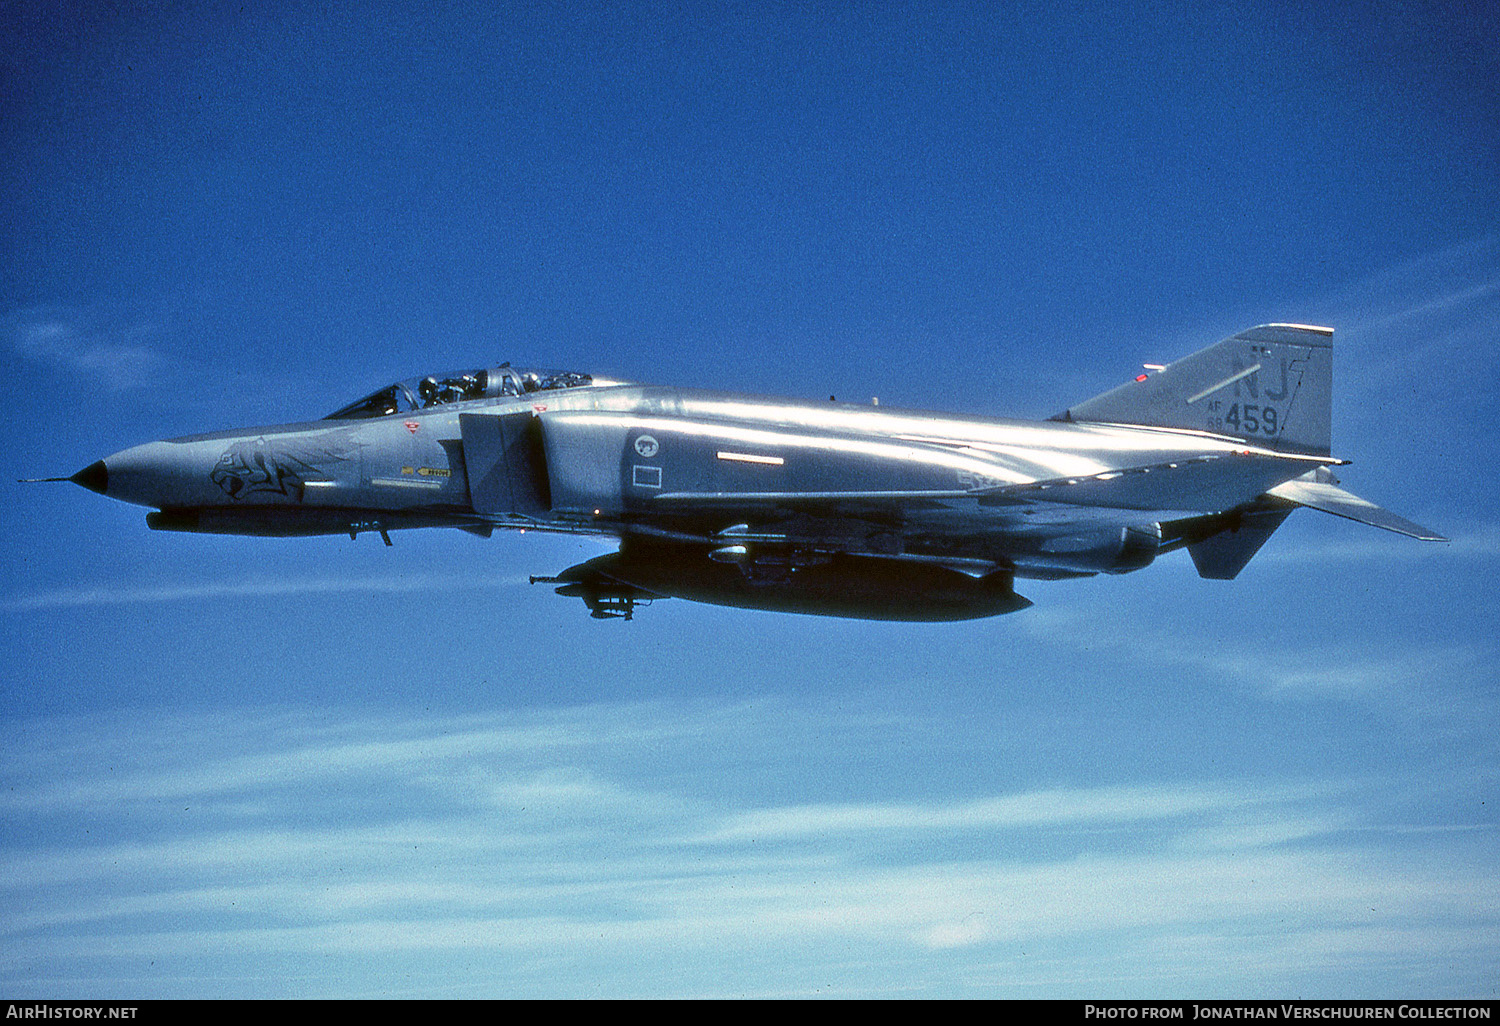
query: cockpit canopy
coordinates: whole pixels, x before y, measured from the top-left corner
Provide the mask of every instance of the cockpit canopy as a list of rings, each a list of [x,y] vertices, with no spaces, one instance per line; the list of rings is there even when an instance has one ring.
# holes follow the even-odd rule
[[[526,395],[535,392],[595,385],[592,375],[566,371],[512,368],[508,363],[495,368],[456,372],[403,380],[379,390],[328,415],[323,419],[363,419],[383,417],[454,403],[489,398]]]

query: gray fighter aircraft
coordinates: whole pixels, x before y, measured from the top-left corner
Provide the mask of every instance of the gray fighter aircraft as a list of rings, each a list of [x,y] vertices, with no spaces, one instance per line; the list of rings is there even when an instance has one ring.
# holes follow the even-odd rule
[[[272,536],[378,533],[417,527],[454,527],[487,537],[495,528],[536,529],[619,538],[619,550],[535,581],[556,584],[558,594],[582,598],[595,618],[631,617],[637,606],[665,596],[751,608],[874,619],[945,620],[998,615],[1031,605],[1013,590],[1014,578],[1053,579],[1139,570],[1165,552],[1185,547],[1203,578],[1233,579],[1293,509],[1304,505],[1423,540],[1443,538],[1337,487],[1330,443],[1332,329],[1273,323],[1252,328],[1039,422],[979,418],[848,403],[798,401],[634,384],[577,373],[498,367],[397,382],[316,421],[181,437],[127,448],[64,479],[120,500],[155,508],[146,523],[157,530]]]

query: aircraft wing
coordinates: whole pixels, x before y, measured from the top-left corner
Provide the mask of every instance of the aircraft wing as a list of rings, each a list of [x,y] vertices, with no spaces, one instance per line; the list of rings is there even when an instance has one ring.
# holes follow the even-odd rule
[[[1162,510],[1215,512],[1233,508],[1253,499],[1279,483],[1304,472],[1308,462],[1327,464],[1328,458],[1246,453],[1211,453],[1160,463],[1111,470],[1091,475],[1045,480],[987,489],[980,501],[987,505],[1001,505],[1012,502],[1045,502],[1071,505],[1147,511]]]
[[[749,508],[891,508],[916,509],[958,499],[977,499],[986,507],[1036,503],[1129,510],[1221,511],[1251,500],[1287,478],[1303,472],[1305,464],[1288,462],[1285,457],[1251,457],[1239,455],[1215,454],[1185,458],[1171,462],[1110,470],[1095,474],[978,488],[946,490],[825,491],[667,492],[654,497],[653,503],[671,507]]]

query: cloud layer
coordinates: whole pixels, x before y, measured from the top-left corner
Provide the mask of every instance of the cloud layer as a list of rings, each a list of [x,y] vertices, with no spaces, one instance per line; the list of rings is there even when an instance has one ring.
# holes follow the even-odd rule
[[[787,803],[735,793],[722,774],[773,751],[797,759],[777,728],[787,717],[815,717],[852,752],[871,745],[870,726],[837,721],[828,712],[765,702],[733,706],[616,705],[430,720],[241,710],[167,720],[120,741],[106,720],[31,722],[10,728],[6,756],[3,947],[0,975],[11,991],[56,990],[73,975],[131,981],[128,992],[165,995],[213,980],[219,993],[266,993],[267,980],[248,968],[315,960],[322,970],[295,991],[372,997],[456,986],[462,994],[559,994],[535,968],[550,963],[600,980],[601,992],[638,995],[786,994],[838,990],[884,993],[891,967],[919,994],[1262,993],[1292,972],[1310,981],[1301,993],[1331,992],[1330,979],[1386,980],[1372,992],[1450,992],[1454,982],[1422,978],[1426,966],[1492,964],[1500,922],[1500,884],[1474,867],[1493,854],[1494,836],[1475,825],[1433,835],[1428,857],[1393,858],[1383,839],[1398,828],[1368,782],[1339,781],[1292,788],[1248,781],[1163,781],[1133,786],[1064,786],[954,799]],[[444,975],[453,960],[472,968],[459,985]]]

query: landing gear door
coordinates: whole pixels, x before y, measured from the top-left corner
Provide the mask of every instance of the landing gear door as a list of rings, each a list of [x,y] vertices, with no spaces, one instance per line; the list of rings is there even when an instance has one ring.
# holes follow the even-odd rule
[[[539,420],[529,411],[502,415],[460,414],[459,421],[472,507],[477,514],[532,514],[550,511],[550,500]]]

